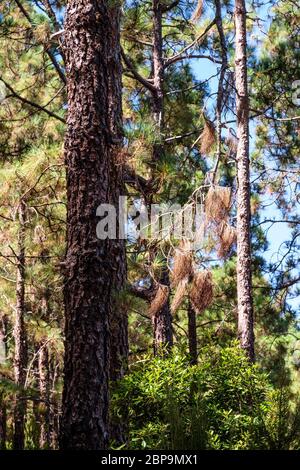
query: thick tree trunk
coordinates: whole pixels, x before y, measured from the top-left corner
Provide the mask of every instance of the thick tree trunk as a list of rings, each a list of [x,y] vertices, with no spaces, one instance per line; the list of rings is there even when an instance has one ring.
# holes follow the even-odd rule
[[[26,400],[22,400],[23,390],[26,378],[27,354],[27,343],[24,319],[25,313],[25,223],[26,213],[25,203],[21,200],[19,210],[19,219],[18,248],[17,270],[16,283],[16,305],[14,331],[14,339],[15,345],[14,362],[15,384],[19,387],[19,391],[15,396],[14,419],[14,424],[13,447],[16,451],[24,449],[25,428]]]
[[[246,17],[246,9],[244,0],[236,0],[235,7],[236,46],[235,59],[236,91],[237,125],[238,141],[237,158],[237,175],[238,181],[237,204],[237,282],[238,304],[238,328],[241,347],[246,351],[250,361],[254,361],[255,357],[254,348],[253,313],[252,284],[252,273],[250,227],[251,216],[250,205],[250,172],[249,149],[249,103],[247,77],[247,40]]]
[[[120,331],[116,320],[112,330],[112,339],[117,342],[112,349],[110,365],[110,339],[109,324],[115,312],[111,307],[116,306],[115,296],[122,286],[125,275],[125,258],[124,243],[113,240],[98,240],[96,233],[96,208],[103,203],[115,204],[121,183],[121,166],[118,161],[118,153],[122,144],[121,117],[121,81],[119,31],[120,10],[117,2],[107,2],[103,0],[69,0],[67,9],[65,27],[65,53],[68,88],[68,127],[65,139],[65,155],[67,170],[67,194],[68,204],[67,227],[67,244],[65,286],[65,377],[63,394],[60,445],[64,449],[104,449],[108,442],[109,375],[118,376],[117,367],[123,371],[127,353],[127,323],[125,314]]]
[[[192,302],[189,302],[188,307],[188,335],[189,347],[190,361],[191,365],[196,365],[197,363],[198,358],[197,353],[197,338],[196,317],[196,313],[191,303]]]

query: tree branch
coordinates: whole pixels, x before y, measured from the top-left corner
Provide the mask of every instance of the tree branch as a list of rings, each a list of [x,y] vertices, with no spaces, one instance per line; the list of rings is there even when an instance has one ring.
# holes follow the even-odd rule
[[[64,119],[58,115],[52,112],[46,108],[42,106],[23,97],[16,92],[2,77],[0,77],[0,81],[2,81],[6,87],[11,93],[13,96],[25,104],[44,112],[50,116],[60,121],[65,124],[66,123],[65,119]]]
[[[66,78],[53,53],[48,49],[46,49],[46,52],[51,61],[59,76],[61,80],[65,85],[66,83]],[[28,21],[30,23],[31,27],[33,27],[33,23],[30,17],[30,16],[19,0],[15,0],[15,2],[20,10],[24,16]]]
[[[218,64],[222,64],[222,61],[219,60],[212,57],[208,55],[196,54],[189,54],[178,57],[174,57],[173,59],[167,59],[166,63],[165,64],[165,68],[179,61],[185,60],[188,59],[205,59],[209,60],[214,63]]]
[[[205,37],[210,30],[216,23],[216,19],[214,19],[205,29],[203,33],[202,33],[190,44],[185,47],[180,51],[172,57],[169,57],[171,58],[165,60],[165,67],[166,67],[170,64],[168,63],[172,63],[184,54],[189,50],[197,45],[199,41]]]
[[[122,47],[121,51],[121,55],[126,66],[132,74],[135,79],[152,92],[154,92],[156,88],[152,85],[150,81],[140,75],[136,70],[134,66],[130,60],[127,56]]]

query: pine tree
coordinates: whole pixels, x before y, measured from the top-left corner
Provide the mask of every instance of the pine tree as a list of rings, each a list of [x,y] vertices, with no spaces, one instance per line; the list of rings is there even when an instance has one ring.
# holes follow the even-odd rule
[[[19,450],[24,449],[24,441],[25,437],[24,430],[25,425],[26,403],[22,397],[23,389],[25,385],[27,362],[27,335],[25,327],[25,239],[26,211],[26,205],[24,201],[20,200],[18,211],[18,221],[19,225],[17,263],[16,286],[16,310],[14,328],[15,351],[14,358],[15,382],[20,389],[20,393],[16,394],[14,416],[14,434],[13,445],[14,449]]]
[[[66,14],[64,39],[68,90],[68,127],[65,139],[65,154],[67,170],[67,250],[65,264],[65,358],[63,402],[60,444],[62,449],[100,449],[106,447],[108,440],[108,427],[110,339],[110,324],[115,323],[114,328],[118,327],[119,316],[114,317],[113,298],[124,282],[125,264],[124,243],[110,239],[102,240],[97,239],[96,230],[97,221],[96,214],[97,207],[101,204],[115,203],[122,186],[121,168],[117,160],[122,145],[121,114],[121,73],[119,35],[120,9],[118,5],[90,0],[86,2],[69,1]],[[113,346],[121,349],[113,352],[119,363],[112,366],[119,366],[120,361],[126,361],[127,346],[126,327],[122,325],[122,339],[113,332],[111,339],[119,341]]]
[[[237,177],[238,181],[237,204],[237,281],[238,309],[238,327],[241,346],[247,353],[250,361],[254,361],[255,356],[254,349],[253,312],[252,283],[252,266],[250,232],[251,209],[250,208],[250,173],[249,150],[249,104],[247,74],[247,42],[246,11],[245,2],[236,0],[235,5],[235,21],[236,39],[235,58],[237,126],[238,144],[236,157],[237,163]]]

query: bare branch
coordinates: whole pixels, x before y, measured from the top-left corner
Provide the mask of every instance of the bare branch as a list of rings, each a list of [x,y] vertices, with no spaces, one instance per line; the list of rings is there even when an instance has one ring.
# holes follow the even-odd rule
[[[165,66],[166,67],[171,63],[172,63],[184,54],[189,50],[198,45],[199,41],[204,38],[216,23],[216,19],[214,19],[205,29],[203,33],[202,33],[190,44],[185,47],[180,51],[173,56],[165,60]]]
[[[155,87],[153,86],[149,80],[141,76],[136,70],[134,66],[130,60],[125,53],[123,49],[121,49],[121,54],[125,64],[128,69],[132,74],[134,78],[138,81],[144,86],[152,92],[156,91],[155,90]]]

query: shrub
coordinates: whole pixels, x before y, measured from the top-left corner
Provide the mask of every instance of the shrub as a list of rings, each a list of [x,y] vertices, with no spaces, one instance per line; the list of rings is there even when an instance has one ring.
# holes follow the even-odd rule
[[[250,364],[235,342],[232,346],[221,349],[209,347],[202,350],[198,365],[190,366],[187,357],[175,349],[169,357],[146,358],[132,365],[131,371],[119,384],[113,395],[112,404],[112,412],[114,416],[127,421],[129,432],[129,449],[136,449],[242,449],[255,449],[269,446],[266,436],[267,417],[271,407],[269,398],[271,391],[266,374],[259,370],[258,366]]]

